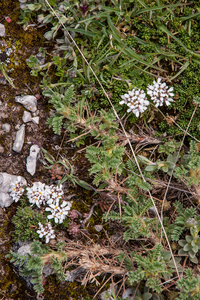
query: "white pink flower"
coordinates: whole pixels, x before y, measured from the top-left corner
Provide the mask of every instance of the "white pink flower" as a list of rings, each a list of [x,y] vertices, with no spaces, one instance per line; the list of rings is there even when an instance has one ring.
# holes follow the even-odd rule
[[[38,235],[39,233],[39,238],[41,238],[45,237],[46,241],[46,243],[48,243],[50,239],[54,239],[55,237],[54,230],[53,230],[51,225],[50,223],[46,223],[44,227],[41,223],[37,224],[39,225],[39,229],[37,231]]]
[[[161,106],[163,106],[164,102],[167,106],[169,105],[174,101],[171,97],[175,96],[173,92],[172,94],[173,88],[174,87],[168,88],[169,87],[165,84],[167,83],[161,83],[161,78],[158,78],[157,83],[154,79],[153,85],[148,85],[147,88],[147,93],[150,97],[153,102],[154,102],[156,107]]]
[[[9,191],[10,192],[10,196],[12,197],[15,202],[17,202],[23,194],[24,193],[24,189],[23,184],[20,177],[18,176],[16,181],[12,183],[11,183]]]
[[[129,107],[127,111],[127,112],[131,112],[131,111],[137,116],[135,117],[139,117],[139,114],[144,112],[147,108],[149,104],[149,101],[147,100],[145,92],[142,90],[134,88],[132,91],[128,91],[128,94],[121,95],[122,101],[119,102],[120,105],[125,104]]]

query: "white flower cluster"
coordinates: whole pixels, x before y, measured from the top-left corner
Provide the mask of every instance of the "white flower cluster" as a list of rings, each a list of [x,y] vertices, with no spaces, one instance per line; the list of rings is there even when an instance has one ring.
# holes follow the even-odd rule
[[[169,88],[168,87],[166,84],[167,83],[161,83],[161,78],[158,78],[157,83],[154,79],[153,85],[148,85],[147,88],[147,93],[151,98],[151,99],[155,104],[156,107],[161,106],[165,103],[167,106],[171,104],[170,102],[173,102],[173,99],[169,97],[173,97],[175,95],[171,92],[173,91],[173,87]]]
[[[40,208],[40,205],[45,204],[47,195],[46,191],[45,184],[40,182],[34,182],[32,187],[28,188],[27,189],[27,196],[29,200],[30,203],[35,204]]]
[[[128,93],[121,96],[122,100],[122,101],[119,102],[120,105],[125,104],[129,107],[127,111],[127,112],[131,112],[131,111],[137,116],[135,117],[139,117],[139,114],[144,112],[147,108],[150,103],[149,102],[144,91],[136,88],[135,87],[132,91],[128,91]],[[173,87],[169,88],[168,87],[165,83],[161,83],[161,78],[158,78],[157,83],[154,79],[153,85],[148,85],[147,88],[147,93],[155,104],[156,107],[161,106],[165,103],[166,105],[170,105],[173,100],[173,99],[169,97],[173,97],[175,95],[171,92],[173,91]]]
[[[186,223],[190,226],[196,228],[197,226],[197,221],[193,218],[188,218],[187,222]]]
[[[52,202],[56,200],[61,198],[63,194],[62,185],[56,187],[52,185],[50,186],[46,185],[43,183],[39,182],[35,182],[31,188],[27,188],[27,195],[30,203],[35,204],[40,208],[40,205],[45,204],[46,204],[46,202],[50,201],[50,203],[54,203]]]
[[[48,206],[45,210],[50,212],[52,213],[46,217],[49,219],[54,219],[55,223],[57,223],[61,224],[65,218],[71,208],[72,204],[71,203],[67,201],[63,201],[61,205],[59,204],[62,199],[63,194],[62,185],[58,186],[52,186],[54,185],[49,186],[44,184],[40,182],[35,182],[31,188],[27,188],[27,195],[30,203],[35,204],[40,208],[41,204],[45,205],[48,204]]]
[[[119,102],[120,105],[125,104],[130,108],[126,111],[128,112],[132,111],[136,116],[137,117],[139,117],[139,114],[145,111],[146,110],[148,105],[149,105],[149,101],[147,100],[145,92],[142,90],[134,88],[132,91],[128,91],[128,94],[121,95],[122,101]]]
[[[10,196],[12,197],[15,202],[17,202],[23,194],[24,193],[24,189],[22,181],[21,181],[19,176],[18,176],[16,181],[12,183],[11,183],[9,191],[10,192]]]
[[[49,204],[49,208],[47,208],[44,210],[51,212],[51,215],[48,215],[47,218],[50,219],[54,219],[55,223],[57,223],[61,224],[65,218],[71,208],[72,205],[71,202],[65,201],[64,200],[60,206],[59,201],[59,199],[57,199],[57,200],[53,202],[50,200],[47,202]]]
[[[27,196],[29,201],[32,205],[36,204],[39,209],[42,205],[46,205],[50,206],[44,210],[51,213],[46,217],[49,219],[54,219],[55,223],[61,224],[65,218],[68,214],[70,209],[71,209],[72,203],[68,201],[63,201],[62,198],[63,194],[62,185],[58,186],[51,185],[49,186],[43,183],[39,182],[34,182],[32,186],[27,188]],[[55,238],[54,230],[49,222],[44,226],[39,222],[39,228],[37,232],[41,238],[45,236],[46,240],[46,243],[48,243],[50,239]],[[16,182],[12,183],[10,189],[10,194],[16,203],[24,192],[23,185],[21,181],[19,176]]]
[[[55,238],[54,229],[53,231],[52,227],[50,223],[45,224],[45,225],[44,227],[41,223],[37,224],[39,225],[39,229],[37,231],[38,235],[39,233],[39,238],[43,238],[45,235],[46,243],[48,243],[50,239],[54,239]]]

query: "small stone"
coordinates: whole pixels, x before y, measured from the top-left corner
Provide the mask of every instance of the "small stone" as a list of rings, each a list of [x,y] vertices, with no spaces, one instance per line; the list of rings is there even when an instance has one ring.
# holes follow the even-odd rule
[[[27,162],[26,166],[27,172],[29,172],[32,176],[34,175],[36,171],[36,167],[38,155],[40,151],[40,147],[37,145],[32,145],[30,149],[30,153],[28,157],[27,158]]]
[[[30,122],[32,119],[31,113],[27,111],[24,111],[22,118],[22,121],[25,123]]]
[[[26,4],[20,3],[20,7],[22,10],[26,8]]]
[[[31,245],[29,244],[28,244],[21,246],[18,250],[17,252],[19,252],[17,253],[23,256],[28,256],[29,253],[31,256]]]
[[[37,61],[38,59],[38,63],[40,66],[44,65],[45,61],[45,57],[44,57],[42,52],[38,52],[36,55]]]
[[[7,83],[7,81],[5,77],[3,76],[1,76],[0,79],[0,84],[6,85]]]
[[[37,109],[37,100],[35,96],[29,95],[27,95],[22,97],[20,96],[16,96],[15,98],[15,102],[20,103],[27,109],[32,112],[35,112]]]
[[[15,130],[19,130],[21,126],[22,125],[18,124],[15,126]]]
[[[37,112],[32,113],[33,117],[35,117],[39,115],[39,110],[35,111]]]
[[[124,293],[123,291],[122,299],[126,299],[124,298],[128,299],[126,298],[130,299],[133,299],[134,295],[134,292],[132,288],[129,288],[125,289]]]
[[[156,216],[156,210],[154,206],[153,206],[151,207],[150,207],[148,211],[149,211],[149,213],[155,216]]]
[[[98,233],[99,232],[103,229],[103,226],[101,225],[95,225],[94,227]]]
[[[5,26],[4,25],[0,23],[0,37],[4,37],[6,34],[5,30]]]
[[[11,125],[9,123],[5,123],[3,124],[2,125],[2,130],[3,130],[7,133],[9,133],[11,128]]]
[[[33,123],[38,124],[39,124],[39,117],[37,116],[38,117],[33,117],[32,120]]]
[[[24,143],[25,133],[25,126],[23,123],[18,131],[17,131],[15,140],[13,145],[13,149],[14,151],[19,153],[20,152],[22,148]]]
[[[0,145],[0,153],[3,153],[4,151],[4,147]]]

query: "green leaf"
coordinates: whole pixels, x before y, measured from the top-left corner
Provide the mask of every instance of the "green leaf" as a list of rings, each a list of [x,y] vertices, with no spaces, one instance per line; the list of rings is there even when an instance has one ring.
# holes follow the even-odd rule
[[[183,250],[187,252],[191,250],[191,245],[187,243],[183,248]]]
[[[198,264],[198,260],[196,256],[192,257],[190,255],[190,261],[196,264]]]
[[[199,249],[198,245],[194,245],[193,247],[192,245],[192,250],[193,252],[197,253]]]
[[[145,171],[154,171],[158,168],[154,165],[149,165],[145,167]]]
[[[181,247],[184,247],[187,243],[187,241],[185,240],[179,240],[178,243]]]
[[[35,4],[26,4],[26,7],[32,11],[37,10],[39,10],[42,6],[43,5],[37,3]]]
[[[189,253],[188,251],[190,257],[194,258],[196,254],[192,249],[190,251],[189,249]]]
[[[170,260],[171,258],[171,252],[169,251],[167,251],[163,253],[163,259],[166,260]]]
[[[76,180],[76,183],[82,187],[86,189],[91,191],[92,190],[86,182],[82,180]]]
[[[151,299],[152,295],[151,293],[147,292],[142,295],[142,300],[147,300]]]
[[[187,252],[182,249],[181,248],[178,252],[179,255],[183,256],[187,256],[188,254],[188,252]]]
[[[188,243],[191,243],[193,239],[192,236],[186,235],[185,238]]]

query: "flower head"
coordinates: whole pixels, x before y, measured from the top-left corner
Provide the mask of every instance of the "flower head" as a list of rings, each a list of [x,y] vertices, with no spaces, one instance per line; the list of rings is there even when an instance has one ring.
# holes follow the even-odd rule
[[[38,235],[39,233],[39,238],[41,238],[45,237],[46,241],[46,243],[48,243],[50,239],[54,239],[55,238],[54,229],[53,231],[52,227],[50,223],[45,224],[45,225],[44,227],[41,223],[37,224],[39,225],[39,229],[37,231]]]
[[[16,181],[12,183],[11,183],[9,191],[10,192],[10,196],[12,197],[15,202],[17,202],[23,194],[24,193],[24,189],[23,184],[19,176],[18,176]]]
[[[139,114],[144,112],[149,104],[149,101],[147,100],[145,92],[142,90],[134,88],[132,91],[128,91],[128,94],[121,95],[122,101],[119,102],[120,105],[125,104],[129,107],[127,111],[127,112],[131,112],[131,111],[137,116],[135,117],[139,117]]]
[[[40,208],[40,205],[44,204],[46,202],[47,194],[46,190],[45,189],[45,184],[40,182],[34,182],[32,187],[31,188],[27,188],[27,195],[30,203],[35,204]]]
[[[175,95],[171,92],[173,91],[173,87],[169,88],[168,87],[166,84],[167,83],[161,83],[161,78],[158,78],[157,83],[154,79],[153,85],[148,85],[147,88],[147,93],[151,98],[155,104],[156,107],[161,106],[165,103],[167,106],[171,104],[170,102],[171,102],[175,101],[171,98],[169,98],[174,96]]]
[[[45,209],[45,210],[50,212],[51,214],[46,217],[49,219],[54,219],[55,223],[57,223],[61,224],[65,218],[69,211],[71,207],[71,202],[67,201],[63,201],[63,202],[60,206],[59,201],[59,199],[57,199],[54,203],[50,203],[48,208]]]

